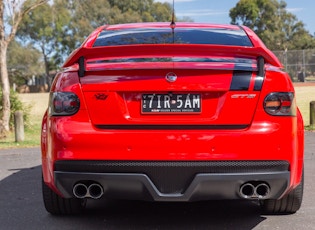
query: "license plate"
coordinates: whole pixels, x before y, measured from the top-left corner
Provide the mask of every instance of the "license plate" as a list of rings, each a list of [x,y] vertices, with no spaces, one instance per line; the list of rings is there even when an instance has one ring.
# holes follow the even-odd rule
[[[201,94],[142,94],[142,113],[201,113]]]

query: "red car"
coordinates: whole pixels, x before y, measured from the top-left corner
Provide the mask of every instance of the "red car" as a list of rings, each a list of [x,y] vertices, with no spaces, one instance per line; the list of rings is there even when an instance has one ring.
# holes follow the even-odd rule
[[[79,48],[72,53],[65,63],[61,72],[56,75],[50,93],[49,107],[43,119],[41,141],[44,203],[47,211],[53,214],[71,214],[81,212],[88,199],[110,198],[154,201],[181,202],[205,200],[232,199],[258,200],[264,212],[273,213],[294,213],[300,208],[303,194],[304,125],[301,114],[296,105],[294,89],[289,76],[275,56],[249,28],[240,26],[187,23],[141,23],[107,26],[101,27],[94,31]]]

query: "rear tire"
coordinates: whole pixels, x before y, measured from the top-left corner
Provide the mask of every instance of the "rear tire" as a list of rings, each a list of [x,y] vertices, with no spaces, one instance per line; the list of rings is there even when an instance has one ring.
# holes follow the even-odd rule
[[[269,200],[264,200],[260,202],[263,212],[269,214],[292,214],[299,210],[301,206],[302,202],[303,195],[304,179],[304,173],[303,173],[301,182],[298,186],[282,198],[278,200],[271,199]]]
[[[81,213],[84,209],[85,205],[85,200],[77,199],[75,198],[71,198],[67,199],[60,196],[54,192],[51,188],[47,186],[43,180],[42,181],[42,189],[43,199],[46,210],[50,213],[54,215],[70,215],[77,214]]]

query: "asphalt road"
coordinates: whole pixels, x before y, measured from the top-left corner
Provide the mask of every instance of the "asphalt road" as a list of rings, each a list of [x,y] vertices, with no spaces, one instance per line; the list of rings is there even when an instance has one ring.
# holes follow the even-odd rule
[[[305,229],[315,229],[315,132],[306,132],[305,166],[305,180],[304,197],[302,207],[295,215],[262,215],[257,202],[243,201],[212,201],[192,203],[155,203],[131,201],[110,201],[102,200],[98,202],[92,201],[88,202],[86,211],[78,216],[52,216],[45,211],[42,200],[41,187],[40,148],[5,150],[0,150],[0,229],[8,230],[13,229],[73,229],[77,230],[84,229],[187,229],[259,229],[284,229],[288,230]]]

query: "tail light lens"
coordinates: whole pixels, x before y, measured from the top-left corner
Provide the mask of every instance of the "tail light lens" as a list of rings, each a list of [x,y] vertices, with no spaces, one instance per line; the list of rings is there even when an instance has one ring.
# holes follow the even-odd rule
[[[264,101],[264,108],[267,113],[274,116],[296,116],[296,106],[294,97],[294,93],[290,92],[275,92],[268,95],[267,95]]]
[[[53,92],[50,94],[49,107],[49,114],[52,116],[66,116],[75,114],[79,110],[80,106],[80,101],[77,95],[73,93],[69,92]]]

